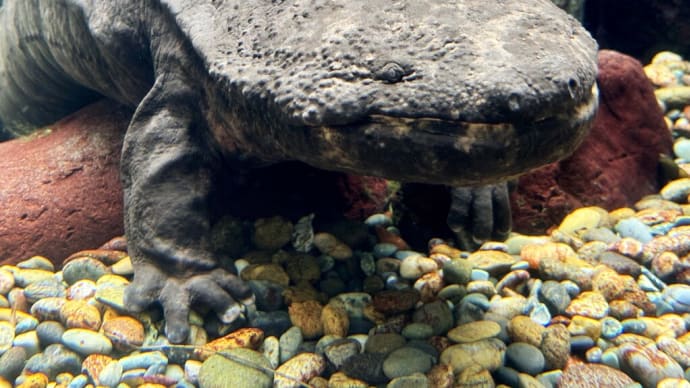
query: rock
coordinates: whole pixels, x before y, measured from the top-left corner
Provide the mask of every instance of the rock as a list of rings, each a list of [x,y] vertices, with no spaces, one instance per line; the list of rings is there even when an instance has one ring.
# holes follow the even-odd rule
[[[239,387],[271,388],[273,385],[273,378],[268,372],[271,368],[270,364],[261,353],[250,349],[240,348],[225,350],[228,357],[220,355],[214,355],[208,358],[203,364],[199,372],[199,385],[206,388]],[[253,364],[264,368],[264,370],[246,365],[249,363]]]
[[[368,382],[370,384],[381,384],[385,383],[389,380],[383,372],[383,363],[385,359],[385,355],[381,353],[362,353],[350,357],[343,365],[342,370],[347,376]]]
[[[361,347],[360,343],[355,340],[349,339],[338,339],[325,347],[324,354],[328,360],[335,368],[337,370],[341,369],[342,365],[351,357],[360,353]]]
[[[0,209],[0,235],[4,236],[0,244],[0,264],[16,263],[39,252],[58,264],[71,253],[99,246],[114,236],[123,235],[123,207],[119,171],[120,154],[124,132],[131,116],[130,111],[109,101],[104,101],[89,106],[56,123],[36,136],[0,143],[0,169],[3,173],[3,205]],[[84,225],[99,225],[93,228]]]
[[[457,326],[449,331],[447,334],[448,338],[457,343],[463,343],[474,342],[479,340],[491,338],[497,336],[501,331],[501,326],[495,322],[486,320],[488,321],[477,321],[464,324]]]
[[[541,344],[542,338],[545,328],[528,317],[523,315],[519,315],[511,319],[507,327],[508,334],[513,342],[524,342],[538,347]]]
[[[475,364],[477,364],[483,368],[492,371],[502,366],[506,347],[505,343],[493,337],[492,339],[482,340],[471,343],[453,345],[445,349],[440,356],[441,363],[450,365],[453,369],[453,373],[457,374]]]
[[[507,346],[505,354],[505,361],[507,366],[515,368],[517,371],[526,373],[533,376],[543,371],[545,366],[545,359],[540,349],[535,346],[522,342],[514,342]]]
[[[404,346],[406,342],[405,337],[397,333],[382,333],[370,336],[365,345],[365,352],[370,353],[378,353],[386,355],[395,350]]]
[[[418,291],[414,289],[405,289],[401,290],[387,290],[376,293],[373,297],[372,303],[375,309],[383,314],[390,315],[402,313],[412,309],[420,299],[420,296]]]
[[[636,344],[632,343],[627,343],[620,346],[618,350],[622,370],[627,373],[634,379],[639,382],[646,388],[653,388],[657,386],[657,383],[665,378],[684,378],[684,372],[680,365],[660,350],[654,349]]]
[[[570,353],[570,334],[566,327],[562,324],[553,324],[546,328],[542,336],[542,340],[539,347],[544,356],[546,369],[560,369],[564,368],[568,360]]]
[[[417,348],[405,346],[395,350],[388,355],[383,364],[383,369],[384,373],[388,378],[393,379],[398,377],[411,375],[415,373],[426,373],[431,369],[434,360],[429,354]]]
[[[435,301],[437,302],[428,303],[415,310],[413,317],[413,321],[419,323],[425,323],[430,325],[433,329],[434,335],[440,335],[445,333],[454,326],[454,321],[452,312],[446,303],[441,301]]]
[[[651,85],[642,69],[641,64],[631,57],[612,51],[602,50],[599,54],[599,68],[598,83],[600,91],[600,106],[589,135],[571,157],[559,162],[548,165],[520,177],[518,187],[512,194],[514,228],[524,233],[541,234],[550,226],[559,223],[570,210],[587,205],[595,205],[610,209],[625,206],[658,189],[657,163],[660,153],[670,154],[672,141]],[[623,20],[619,14],[611,19]],[[618,11],[626,8],[621,4]]]
[[[276,369],[273,388],[287,388],[298,387],[300,382],[306,383],[312,378],[321,374],[324,370],[326,366],[326,360],[321,356],[314,353],[301,353],[292,358]],[[286,379],[287,375],[291,379]]]
[[[268,218],[260,218],[254,222],[254,232],[252,236],[252,240],[255,246],[259,249],[270,251],[274,251],[280,248],[289,242],[292,236],[293,226],[289,221],[279,216]]]
[[[289,306],[289,313],[292,324],[300,328],[305,339],[313,339],[321,336],[323,333],[322,314],[323,306],[316,301],[307,301],[305,302],[296,302]]]
[[[560,381],[559,386],[566,387],[580,388],[599,387],[621,387],[632,386],[635,382],[626,374],[618,370],[605,365],[597,364],[591,364],[577,363],[570,365],[565,369]]]
[[[143,344],[144,338],[144,326],[137,320],[128,316],[121,316],[108,319],[103,323],[101,328],[104,335],[110,339],[115,349],[121,351],[128,351],[139,347]]]
[[[592,291],[585,291],[572,300],[570,304],[566,309],[566,313],[570,316],[578,315],[598,319],[604,318],[608,314],[609,308],[607,301],[600,293]]]
[[[0,377],[10,381],[14,380],[21,372],[28,357],[26,350],[22,347],[14,346],[5,351],[0,357]]]

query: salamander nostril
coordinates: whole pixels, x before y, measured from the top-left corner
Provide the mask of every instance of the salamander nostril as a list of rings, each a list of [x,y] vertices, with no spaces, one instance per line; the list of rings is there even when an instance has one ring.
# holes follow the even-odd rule
[[[568,82],[568,89],[570,96],[574,98],[576,95],[576,89],[578,88],[578,84],[577,80],[571,78]]]

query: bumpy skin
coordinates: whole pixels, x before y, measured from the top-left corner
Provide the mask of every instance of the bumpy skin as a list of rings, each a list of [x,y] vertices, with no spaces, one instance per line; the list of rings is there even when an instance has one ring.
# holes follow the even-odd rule
[[[168,337],[173,342],[184,342],[189,329],[187,315],[190,305],[197,303],[211,306],[226,323],[238,317],[241,302],[251,297],[249,289],[228,270],[219,268],[209,248],[211,193],[220,170],[296,159],[320,168],[454,187],[450,223],[459,233],[481,238],[509,230],[507,195],[502,184],[489,188],[461,188],[466,186],[489,185],[568,155],[582,139],[596,107],[595,76],[595,44],[578,23],[546,0],[397,0],[185,0],[122,0],[115,2],[88,0],[14,0],[5,2],[0,13],[0,120],[16,134],[52,121],[103,95],[136,108],[122,151],[122,173],[125,191],[126,230],[136,275],[126,294],[126,304],[137,311],[159,301],[165,311]]]

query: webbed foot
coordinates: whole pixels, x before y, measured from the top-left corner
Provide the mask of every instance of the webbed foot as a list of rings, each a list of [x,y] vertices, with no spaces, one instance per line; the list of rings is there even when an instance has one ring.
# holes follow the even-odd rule
[[[473,249],[490,239],[501,241],[507,238],[511,229],[511,214],[508,183],[503,182],[497,184],[475,187],[456,187],[451,189],[451,204],[447,220],[448,225],[455,234],[459,244],[464,249]]]
[[[137,268],[132,284],[125,291],[125,303],[130,310],[140,312],[157,303],[162,306],[166,322],[165,333],[171,343],[183,343],[188,337],[190,328],[188,318],[191,306],[198,305],[207,306],[214,310],[222,322],[228,324],[237,319],[244,310],[244,305],[249,305],[253,303],[254,299],[250,288],[235,275],[223,269],[218,268],[184,277],[164,272],[153,264],[147,263],[142,263]]]

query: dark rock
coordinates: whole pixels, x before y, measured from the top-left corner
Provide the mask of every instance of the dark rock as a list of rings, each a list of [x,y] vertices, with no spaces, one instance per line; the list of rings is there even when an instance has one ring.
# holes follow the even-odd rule
[[[543,233],[549,226],[557,224],[568,213],[578,207],[595,205],[610,209],[631,205],[643,196],[657,191],[659,187],[657,167],[660,153],[670,154],[672,142],[671,135],[664,122],[662,112],[656,101],[651,84],[645,75],[639,62],[631,57],[612,51],[602,50],[599,54],[599,70],[600,106],[590,134],[572,156],[560,162],[548,165],[520,177],[518,187],[512,194],[514,230],[524,233]]]
[[[57,264],[70,254],[79,250],[96,248],[115,236],[123,234],[122,193],[118,169],[123,135],[132,113],[108,101],[103,101],[80,110],[35,135],[0,143],[0,169],[3,173],[2,198],[3,205],[0,209],[0,250],[1,264],[15,263],[37,254],[44,255]]]
[[[12,381],[21,373],[28,356],[26,350],[22,347],[14,346],[10,348],[0,356],[0,377],[4,378],[5,380]]]
[[[343,365],[342,370],[347,376],[365,381],[370,384],[383,384],[389,380],[383,372],[383,363],[386,356],[380,353],[361,353],[348,358]]]

